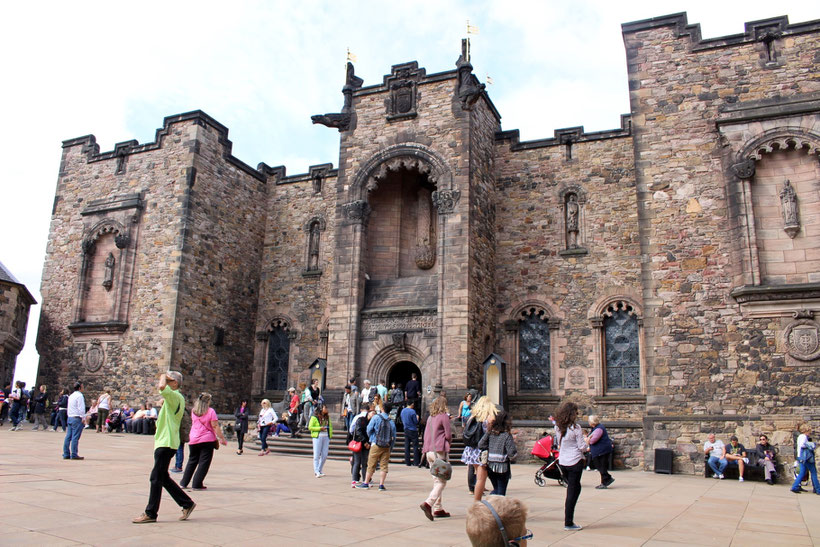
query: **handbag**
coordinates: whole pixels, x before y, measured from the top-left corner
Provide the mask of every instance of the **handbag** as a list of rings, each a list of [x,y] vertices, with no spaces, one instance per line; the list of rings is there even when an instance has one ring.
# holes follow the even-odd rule
[[[489,455],[489,451],[487,450],[483,450],[480,452],[479,459],[479,464],[485,466],[488,464]]]
[[[362,443],[359,441],[352,440],[348,443],[348,447],[352,452],[356,453],[361,451],[362,447]]]
[[[452,468],[451,464],[440,458],[437,458],[430,468],[430,473],[435,477],[441,480],[445,481],[449,481],[452,475]]]
[[[214,450],[219,450],[220,446],[219,440],[213,440],[212,443]]]

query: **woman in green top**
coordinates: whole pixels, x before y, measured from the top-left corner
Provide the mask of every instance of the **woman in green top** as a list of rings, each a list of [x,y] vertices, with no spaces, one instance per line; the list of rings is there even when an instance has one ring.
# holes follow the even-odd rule
[[[314,415],[310,418],[309,427],[313,443],[313,452],[314,470],[316,478],[320,478],[325,476],[322,470],[328,455],[329,445],[329,441],[332,437],[333,431],[327,408],[323,406],[316,409]]]

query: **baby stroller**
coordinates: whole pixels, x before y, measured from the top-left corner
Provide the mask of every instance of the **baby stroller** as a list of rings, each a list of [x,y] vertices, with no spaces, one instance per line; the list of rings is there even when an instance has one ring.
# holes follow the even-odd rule
[[[535,472],[534,482],[540,487],[544,487],[546,483],[545,478],[557,480],[559,485],[565,487],[567,486],[558,463],[559,450],[553,446],[553,437],[545,433],[543,437],[535,442],[531,454],[537,457],[545,464]]]
[[[123,425],[122,414],[120,410],[114,409],[116,410],[112,410],[109,416],[106,421],[106,424],[109,432],[121,432],[124,424]]]

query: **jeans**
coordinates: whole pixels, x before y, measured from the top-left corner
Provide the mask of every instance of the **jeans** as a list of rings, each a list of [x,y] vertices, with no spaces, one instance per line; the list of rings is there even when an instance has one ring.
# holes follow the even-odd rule
[[[178,484],[171,479],[168,469],[171,460],[176,452],[175,448],[161,447],[154,450],[154,456],[155,462],[150,477],[150,487],[149,500],[144,513],[151,518],[157,518],[163,487],[169,493],[177,504],[183,508],[188,508],[194,505],[193,500],[182,490]]]
[[[417,466],[420,462],[420,453],[418,431],[416,430],[405,430],[405,436],[404,441],[405,455],[404,460],[406,465],[411,465],[411,446],[412,444],[413,454],[412,465]]]
[[[511,477],[511,473],[509,470],[504,473],[497,473],[488,468],[488,477],[493,485],[493,489],[490,495],[495,495],[506,496],[507,486]]]
[[[364,444],[360,451],[353,453],[352,472],[352,481],[356,482],[363,481],[366,477],[366,468],[369,457],[369,449],[364,448]]]
[[[267,437],[269,432],[271,428],[271,424],[267,424],[269,425],[261,426],[259,434],[263,452],[268,449],[267,441]]]
[[[247,432],[245,428],[240,428],[240,429],[236,431],[238,445],[238,449],[240,452],[243,451],[244,438],[246,433]]]
[[[68,419],[67,414],[67,408],[62,408],[58,410],[57,415],[55,419],[55,425],[54,427],[56,431],[57,427],[62,427],[63,431],[65,432],[67,428],[67,423]]]
[[[599,471],[601,478],[601,484],[608,485],[612,479],[612,478],[608,470],[609,459],[610,453],[606,453],[592,458],[593,463],[595,468]]]
[[[708,460],[708,464],[713,471],[716,476],[723,474],[728,464],[728,460],[724,458],[719,458],[710,456]]]
[[[808,473],[811,478],[812,485],[816,494],[820,494],[820,485],[817,474],[816,465],[814,461],[807,463],[799,463],[799,473],[794,482],[791,488],[792,491],[797,491],[800,486],[800,484],[806,477]]]
[[[575,507],[581,491],[581,478],[585,465],[584,459],[580,459],[575,465],[567,466],[559,465],[563,473],[567,484],[567,488],[565,504],[565,526],[570,526],[574,525],[574,515]]]
[[[25,406],[20,404],[18,401],[13,401],[11,405],[10,416],[12,424],[15,427],[23,421],[25,416]]]
[[[352,419],[354,415],[352,411],[349,410],[347,415],[346,415],[344,419],[345,423],[345,432],[349,432]]]
[[[329,448],[329,437],[326,435],[320,435],[312,439],[313,443],[313,455],[314,471],[316,475],[322,473],[323,467],[327,459]]]
[[[185,443],[181,442],[176,452],[175,465],[175,469],[180,470],[184,462],[184,451]]]
[[[187,464],[181,481],[180,486],[185,487],[193,480],[192,484],[193,488],[202,488],[204,479],[209,469],[212,460],[214,449],[213,442],[202,442],[204,443],[189,444],[189,459]],[[167,472],[167,463],[166,465],[166,474]]]
[[[74,458],[78,457],[78,443],[84,427],[84,425],[81,417],[76,416],[68,418],[68,428],[64,439],[63,452],[63,458]]]

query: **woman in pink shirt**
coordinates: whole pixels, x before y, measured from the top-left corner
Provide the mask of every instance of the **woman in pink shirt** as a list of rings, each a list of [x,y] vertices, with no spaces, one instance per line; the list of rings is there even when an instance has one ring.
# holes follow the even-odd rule
[[[193,490],[206,490],[203,482],[212,461],[213,453],[216,448],[217,436],[221,445],[227,445],[217,418],[216,412],[210,407],[211,395],[207,393],[201,393],[194,405],[191,414],[192,423],[189,435],[189,458],[180,484],[181,488],[186,488],[193,476]]]
[[[430,416],[427,421],[425,429],[423,450],[427,460],[431,467],[438,458],[447,462],[452,438],[450,422],[450,418],[447,412],[447,399],[440,395],[432,404],[430,410]],[[450,517],[450,513],[444,510],[442,504],[442,494],[446,484],[446,480],[434,476],[432,489],[428,497],[420,506],[426,517],[431,521],[435,518],[443,518]]]

